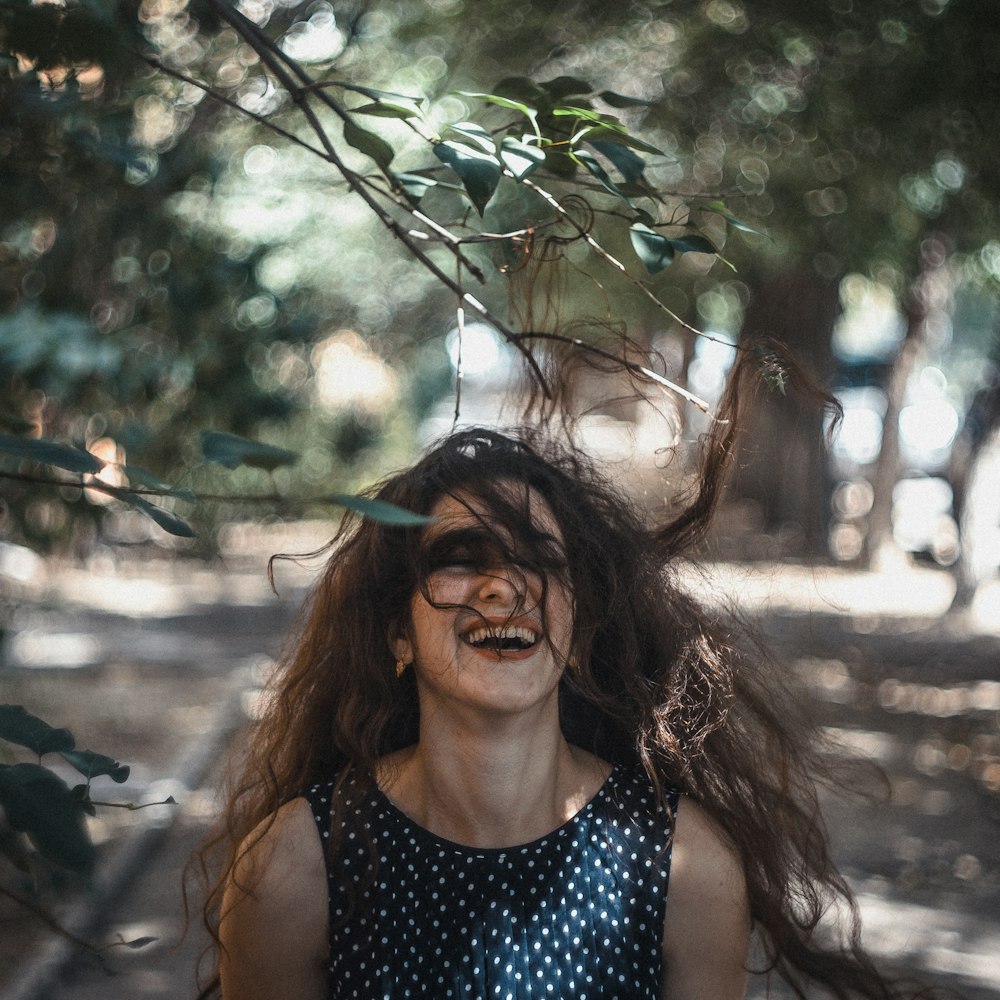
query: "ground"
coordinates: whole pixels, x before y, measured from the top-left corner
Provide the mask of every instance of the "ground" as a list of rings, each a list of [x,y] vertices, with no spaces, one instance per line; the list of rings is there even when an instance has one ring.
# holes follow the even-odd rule
[[[26,565],[9,587],[10,620],[1,675],[4,702],[20,703],[53,723],[73,728],[79,742],[133,765],[129,783],[99,789],[110,801],[157,801],[172,794],[180,804],[133,811],[103,808],[92,828],[101,850],[101,868],[90,895],[63,892],[41,900],[80,937],[98,943],[156,938],[141,949],[112,944],[98,961],[47,928],[39,918],[0,895],[0,990],[7,1000],[90,1000],[192,997],[194,963],[204,943],[196,909],[186,936],[179,886],[184,863],[211,819],[219,759],[248,712],[310,576],[310,568],[280,567],[278,597],[266,585],[264,551],[270,547],[242,544],[223,566],[207,567],[166,559],[102,559],[85,568],[51,564]],[[1000,611],[995,607],[1000,584],[988,585],[972,614],[945,617],[951,586],[948,574],[904,566],[876,575],[800,567],[712,565],[688,577],[709,603],[735,597],[766,634],[778,665],[801,683],[819,723],[834,740],[881,766],[892,788],[887,800],[827,798],[825,810],[838,862],[859,896],[867,946],[898,971],[949,985],[972,1000],[1000,1000]],[[0,886],[30,897],[33,887],[4,869]],[[312,539],[300,538],[269,545],[304,552]],[[765,979],[756,977],[751,995],[764,996]]]

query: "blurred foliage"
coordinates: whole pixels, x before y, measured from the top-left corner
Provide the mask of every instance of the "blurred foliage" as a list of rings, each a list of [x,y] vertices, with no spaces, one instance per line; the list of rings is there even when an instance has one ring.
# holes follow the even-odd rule
[[[27,748],[40,760],[44,755],[57,754],[87,779],[72,788],[48,767],[32,762],[0,763],[0,800],[8,826],[0,840],[1,852],[20,869],[28,870],[30,855],[23,842],[22,837],[42,856],[71,870],[84,873],[93,867],[95,852],[84,822],[84,815],[96,813],[90,794],[90,781],[105,774],[118,784],[127,781],[130,769],[103,755],[75,749],[75,739],[68,729],[56,729],[17,705],[0,705],[0,738],[8,743]]]
[[[34,891],[29,898],[0,883],[0,894],[40,917],[55,932],[99,957],[102,950],[68,932],[35,898],[48,872],[64,894],[68,888],[64,875],[76,876],[83,886],[92,872],[98,855],[85,817],[97,815],[97,806],[136,810],[152,805],[174,805],[174,798],[141,804],[97,801],[91,795],[92,780],[106,776],[118,785],[127,782],[131,768],[95,751],[77,749],[75,739],[68,728],[55,728],[18,705],[0,704],[0,857],[29,878]],[[42,763],[42,757],[55,756],[85,780],[71,786],[59,771]],[[118,943],[130,948],[141,948],[156,939],[146,937]],[[27,761],[17,759],[17,754],[26,750],[36,759]]]
[[[306,91],[348,169],[372,184],[396,182],[394,218],[434,236],[405,212],[415,205],[463,239],[533,226],[536,242],[463,242],[464,280],[477,268],[490,278],[476,294],[495,315],[531,319],[530,290],[577,315],[627,322],[640,339],[681,328],[636,285],[607,288],[612,271],[571,232],[574,218],[616,258],[640,263],[636,276],[681,319],[737,334],[752,291],[761,281],[804,270],[834,284],[852,270],[871,275],[903,296],[919,271],[922,245],[930,238],[962,264],[979,292],[994,297],[1000,262],[995,236],[1000,183],[990,145],[999,125],[995,65],[1000,37],[988,0],[801,4],[781,0],[634,3],[477,1],[306,3],[245,0],[235,9],[324,86]],[[316,141],[290,91],[212,3],[177,0],[91,0],[60,6],[5,0],[0,18],[0,371],[5,429],[73,443],[114,464],[153,469],[154,481],[197,493],[258,492],[288,498],[349,490],[407,452],[420,414],[446,389],[450,375],[440,337],[454,322],[455,295],[412,259],[325,160],[301,145]],[[92,491],[50,494],[11,481],[5,485],[10,534],[42,547],[81,537],[81,518],[113,537],[143,539],[115,504],[91,503]],[[226,431],[303,455],[293,468],[224,470],[202,459],[199,431]],[[499,179],[503,167],[524,178],[576,186],[588,203],[558,230],[551,207],[528,184]],[[247,509],[233,501],[193,515],[201,530]],[[456,254],[431,239],[426,255],[452,275]],[[561,130],[567,145],[586,128],[572,155],[532,137]],[[545,278],[522,266],[529,250],[558,276]],[[336,374],[353,365],[366,376],[347,386]],[[196,80],[250,114],[207,96]],[[251,115],[287,131],[283,139]]]

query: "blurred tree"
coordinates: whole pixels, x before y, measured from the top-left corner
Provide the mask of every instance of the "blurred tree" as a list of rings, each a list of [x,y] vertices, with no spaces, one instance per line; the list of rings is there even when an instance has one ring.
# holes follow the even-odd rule
[[[3,47],[11,56],[3,86],[2,189],[0,364],[11,377],[7,412],[84,443],[108,436],[167,475],[193,461],[175,442],[184,428],[216,426],[304,445],[315,482],[386,435],[385,408],[348,402],[324,416],[316,408],[317,343],[341,327],[353,327],[375,360],[422,373],[411,400],[429,400],[448,373],[437,344],[455,302],[361,207],[321,160],[295,143],[306,135],[288,91],[261,72],[260,54],[206,6],[170,0],[46,9],[24,2],[3,7]],[[477,3],[292,5],[255,0],[239,8],[320,80],[325,74],[423,98],[431,126],[480,113],[476,101],[456,91],[483,91],[504,77],[600,79],[602,87],[652,102],[610,109],[669,156],[651,159],[642,180],[680,196],[664,206],[702,204],[701,228],[720,248],[728,238],[717,195],[769,236],[744,228],[726,252],[739,268],[735,279],[715,257],[689,255],[646,282],[678,317],[730,333],[768,333],[791,344],[822,375],[835,367],[830,347],[839,280],[854,270],[870,275],[906,301],[932,238],[953,254],[974,255],[995,233],[997,170],[988,149],[996,124],[996,78],[988,73],[998,42],[986,2],[834,2],[816,8],[769,0],[748,7],[726,0],[691,5],[639,2],[621,10],[599,2]],[[793,524],[797,549],[824,547],[825,490],[819,421],[773,394],[743,456],[737,488],[760,504],[765,528]],[[611,268],[569,247],[561,252],[562,302],[573,301],[573,314],[627,321],[640,341],[688,333],[640,292],[604,291]],[[426,143],[400,120],[370,118],[370,130],[391,140],[396,171],[426,168]],[[508,194],[490,201],[483,224],[501,230],[539,208]],[[291,133],[285,141],[176,76],[197,80]],[[468,260],[488,270],[499,262],[494,250],[468,248]],[[488,307],[503,312],[503,284],[482,291]],[[22,525],[29,535],[54,516],[39,512]],[[440,185],[426,203],[439,209],[452,196]],[[149,72],[134,51],[153,52],[161,68]],[[630,249],[611,236],[605,245],[621,259]],[[621,159],[600,161],[623,184]],[[495,108],[495,128],[517,116]]]
[[[1000,27],[988,0],[854,3],[849,0],[806,6],[775,0],[745,5],[727,0],[711,0],[683,24],[684,53],[664,77],[665,99],[657,106],[695,150],[694,176],[734,184],[749,197],[743,211],[764,221],[773,243],[741,233],[754,253],[737,255],[751,293],[746,326],[765,329],[801,350],[817,371],[833,374],[830,338],[837,310],[833,296],[838,282],[850,272],[861,272],[890,287],[911,319],[906,351],[897,354],[899,366],[912,366],[926,326],[920,298],[924,269],[975,255],[996,236],[1000,183],[993,146],[1000,120],[1000,78],[993,69],[1000,50]],[[813,513],[822,508],[821,471],[814,458],[819,426],[778,399],[746,436],[742,490],[762,503],[767,527],[790,521],[802,526],[811,548],[820,550],[825,536]],[[881,458],[869,551],[877,550],[890,532],[888,508],[900,465],[891,431]],[[899,414],[906,377],[889,377],[888,413]]]

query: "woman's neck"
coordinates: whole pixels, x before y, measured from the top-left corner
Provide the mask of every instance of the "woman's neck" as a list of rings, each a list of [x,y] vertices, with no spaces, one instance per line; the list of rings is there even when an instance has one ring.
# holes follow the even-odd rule
[[[386,758],[378,781],[392,802],[414,821],[439,836],[468,846],[488,848],[508,847],[538,839],[565,823],[589,801],[607,778],[609,766],[587,752],[568,745],[558,728],[519,727],[514,724],[487,732],[434,726],[431,733],[422,733],[419,744]]]

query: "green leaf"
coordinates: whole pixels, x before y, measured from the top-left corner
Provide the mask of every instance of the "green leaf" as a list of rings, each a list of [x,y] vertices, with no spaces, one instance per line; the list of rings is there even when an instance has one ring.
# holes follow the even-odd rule
[[[12,743],[29,748],[39,756],[52,752],[71,751],[75,745],[74,737],[68,729],[62,728],[57,729],[30,713],[22,705],[0,704],[0,738]]]
[[[231,469],[244,465],[271,471],[280,466],[294,464],[299,458],[299,453],[239,437],[226,432],[206,431],[201,433],[201,446],[204,457],[209,461],[217,462]]]
[[[395,174],[395,178],[402,188],[405,195],[412,204],[417,205],[429,189],[438,185],[437,180],[417,174],[404,172]]]
[[[343,81],[332,80],[323,82],[322,86],[336,86],[346,90],[358,93],[376,102],[387,101],[392,101],[421,106],[425,98],[382,90]]]
[[[519,103],[523,102],[528,106],[548,105],[553,101],[550,94],[532,79],[521,76],[511,76],[500,80],[493,88],[493,96],[503,97]]]
[[[426,525],[435,521],[435,517],[415,513],[385,501],[353,495],[337,493],[330,498],[332,502],[352,510],[377,522],[401,527]]]
[[[171,534],[178,537],[194,538],[198,536],[193,528],[179,516],[170,511],[151,503],[143,497],[123,488],[103,486],[101,491],[120,500],[149,517],[161,528]]]
[[[637,183],[642,181],[646,164],[643,159],[622,143],[605,140],[599,140],[588,139],[588,143],[609,160],[618,170],[627,183]]]
[[[124,765],[110,757],[88,750],[69,750],[60,752],[60,756],[69,763],[89,780],[95,777],[105,775],[110,777],[116,783],[124,783],[128,779],[130,772],[129,766]]]
[[[599,93],[600,98],[609,106],[621,109],[625,108],[641,106],[653,106],[656,102],[649,100],[622,95],[612,91],[606,90]]]
[[[408,119],[421,116],[421,109],[415,104],[397,99],[378,101],[350,109],[350,113],[378,117],[402,119]]]
[[[498,185],[502,172],[500,163],[497,158],[462,143],[449,140],[435,144],[433,148],[436,156],[458,174],[469,197],[481,216]]]
[[[477,148],[490,155],[496,155],[496,144],[491,134],[477,123],[471,122],[460,122],[448,126],[448,130],[455,132],[472,142]]]
[[[588,81],[575,77],[563,75],[541,84],[541,88],[555,101],[560,101],[569,96],[589,94],[593,92],[593,87]]]
[[[22,438],[0,432],[0,452],[78,473],[97,473],[107,464],[89,452],[82,449],[41,438]]]
[[[345,141],[354,148],[372,158],[382,170],[387,170],[395,154],[391,146],[379,136],[360,127],[348,117],[343,124],[343,133]]]
[[[533,122],[537,116],[537,110],[529,105],[517,100],[497,94],[465,91],[457,91],[457,95],[478,99],[491,104],[520,112]]]
[[[731,227],[750,233],[766,237],[768,234],[751,226],[732,215],[722,201],[714,200],[699,203],[691,206],[693,210],[705,211],[720,215]]]
[[[659,156],[667,156],[663,151],[651,145],[628,134],[625,128],[605,125],[593,125],[581,130],[574,135],[572,140],[575,145],[585,141],[591,145],[598,141],[603,141],[624,145],[640,151]]]
[[[671,237],[670,240],[675,249],[681,252],[692,252],[712,254],[714,255],[718,253],[716,247],[704,236],[692,234],[687,236],[677,237]]]
[[[123,469],[132,485],[158,491],[166,495],[173,496],[191,503],[198,503],[198,497],[193,491],[185,487],[174,487],[164,483],[150,471],[142,467],[127,464]]]
[[[574,160],[582,165],[611,193],[617,196],[630,205],[632,205],[631,201],[614,182],[602,166],[592,154],[584,150],[578,150],[571,154]]]
[[[630,238],[636,253],[645,266],[648,272],[654,274],[666,269],[671,263],[675,254],[675,250],[671,240],[641,223],[635,223],[630,228]]]
[[[500,159],[515,178],[519,181],[524,179],[544,164],[546,157],[545,152],[537,146],[524,143],[509,136],[503,139],[501,143]]]
[[[0,768],[0,801],[11,827],[25,834],[42,855],[71,870],[85,872],[93,866],[96,854],[86,830],[83,805],[60,778],[46,768],[36,764],[18,764]]]
[[[590,122],[623,132],[627,131],[626,127],[616,118],[590,109],[577,106],[566,105],[554,108],[552,112],[553,117],[570,117],[580,120]]]

